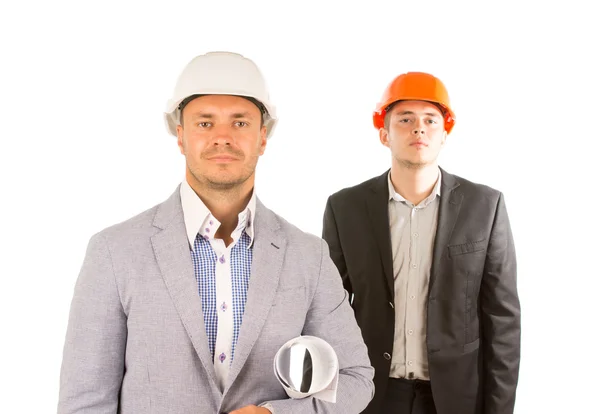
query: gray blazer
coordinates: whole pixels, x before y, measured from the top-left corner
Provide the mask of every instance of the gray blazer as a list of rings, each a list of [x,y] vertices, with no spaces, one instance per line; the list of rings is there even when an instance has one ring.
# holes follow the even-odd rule
[[[232,367],[223,393],[217,387],[186,233],[178,188],[167,201],[129,220],[106,229],[91,238],[83,265],[74,290],[62,362],[58,413],[143,413],[212,414],[230,411],[251,404],[271,403],[277,413],[360,413],[374,395],[373,374],[366,348],[338,272],[330,257],[326,243],[317,237],[303,232],[269,210],[257,199],[253,261],[246,306]],[[302,400],[290,400],[273,374],[273,358],[279,347],[300,334],[321,337],[333,346],[339,358],[340,370],[337,403],[327,403],[310,397]]]

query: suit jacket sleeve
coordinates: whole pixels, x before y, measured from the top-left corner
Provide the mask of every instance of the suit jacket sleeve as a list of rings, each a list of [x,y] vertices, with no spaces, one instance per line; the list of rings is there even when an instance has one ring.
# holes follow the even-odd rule
[[[124,371],[124,354],[127,334],[126,319],[117,288],[108,245],[100,233],[90,239],[85,259],[76,284],[71,306],[61,369],[58,414],[85,413],[116,413],[118,409],[118,398]]]
[[[500,194],[488,248],[481,288],[480,297],[484,366],[484,414],[512,414],[514,409],[520,359],[520,305],[517,292],[516,261],[515,249],[507,212],[502,194]]]
[[[299,400],[286,400],[268,401],[274,407],[274,413],[299,414],[313,413],[324,414],[348,414],[359,413],[364,409],[374,396],[374,387],[373,382],[374,370],[371,366],[366,347],[348,300],[348,296],[342,286],[338,272],[329,256],[327,244],[321,240],[321,266],[318,283],[306,320],[302,334],[315,336],[325,340],[333,347],[337,355],[340,367],[336,403],[329,403],[310,397]]]
[[[331,257],[339,272],[342,279],[343,285],[351,298],[353,294],[353,291],[350,279],[348,275],[347,268],[340,242],[340,238],[338,232],[337,224],[332,205],[331,196],[327,201],[323,219],[322,237],[328,244]]]

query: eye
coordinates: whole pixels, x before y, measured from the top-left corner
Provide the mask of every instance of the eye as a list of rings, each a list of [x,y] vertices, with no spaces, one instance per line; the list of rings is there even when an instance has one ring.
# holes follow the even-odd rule
[[[236,127],[243,127],[248,126],[248,123],[244,121],[236,121],[235,124]]]
[[[437,124],[437,121],[433,119],[428,119],[426,122],[430,124]]]
[[[204,128],[209,128],[212,124],[210,122],[202,121],[204,122],[199,122],[198,125],[199,127]]]
[[[406,123],[410,122],[410,119],[408,118],[403,118],[398,121],[401,123]]]

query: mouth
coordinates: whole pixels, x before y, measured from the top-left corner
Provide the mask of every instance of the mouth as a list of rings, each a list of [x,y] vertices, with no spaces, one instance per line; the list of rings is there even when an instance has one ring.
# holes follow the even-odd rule
[[[410,144],[410,145],[414,147],[420,148],[424,147],[428,147],[428,146],[425,142],[421,141],[417,141]]]
[[[213,156],[206,158],[210,161],[217,162],[232,162],[237,160],[237,158],[230,155],[223,154],[218,155]]]

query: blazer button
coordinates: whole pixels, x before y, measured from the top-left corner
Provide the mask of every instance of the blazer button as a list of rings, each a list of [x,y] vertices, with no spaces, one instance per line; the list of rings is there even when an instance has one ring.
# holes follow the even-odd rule
[[[390,360],[391,359],[391,355],[389,353],[385,352],[383,355],[383,356],[386,360]]]

